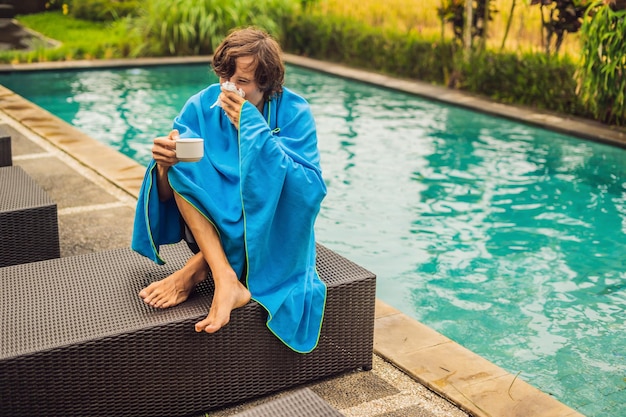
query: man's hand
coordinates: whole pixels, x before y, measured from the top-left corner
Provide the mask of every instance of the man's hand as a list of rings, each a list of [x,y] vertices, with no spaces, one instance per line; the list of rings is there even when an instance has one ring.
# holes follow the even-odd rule
[[[168,167],[175,165],[178,161],[175,150],[176,146],[176,139],[180,138],[178,130],[174,129],[169,134],[167,137],[158,137],[153,140],[152,154],[153,158],[160,167]]]
[[[241,108],[243,104],[246,100],[236,92],[223,90],[220,96],[221,105],[227,116],[233,125],[238,129],[239,127],[239,122],[240,118]]]

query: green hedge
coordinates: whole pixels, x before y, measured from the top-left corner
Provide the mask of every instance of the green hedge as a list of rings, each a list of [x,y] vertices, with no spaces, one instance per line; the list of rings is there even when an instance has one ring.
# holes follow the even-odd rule
[[[468,61],[459,63],[461,76],[460,89],[487,96],[499,102],[529,106],[552,111],[590,117],[576,93],[577,83],[575,79],[576,65],[567,57],[549,57],[541,53],[533,53],[519,54],[496,52],[485,52],[474,54]]]
[[[111,21],[131,15],[135,15],[141,7],[141,2],[138,0],[119,0],[115,1],[107,0],[77,0],[67,1],[66,2],[69,6],[69,13],[76,18],[94,21]]]
[[[346,65],[375,71],[394,76],[414,79],[438,85],[447,86],[488,97],[500,102],[527,106],[584,117],[593,117],[576,94],[575,63],[567,57],[548,57],[541,53],[527,53],[521,54],[494,52],[476,53],[467,60],[461,59],[460,54],[453,42],[436,39],[424,39],[416,34],[376,28],[342,17],[310,14],[297,16],[287,23],[284,33],[288,35],[281,41],[286,51],[318,59],[342,63]]]
[[[413,34],[400,33],[368,26],[360,22],[332,16],[317,16],[307,13],[287,22],[287,27],[283,31],[286,35],[282,41],[283,48],[292,53],[323,60],[344,63],[348,65],[376,71],[400,77],[413,78],[441,84],[445,82],[448,69],[452,66],[453,56],[453,44],[435,42],[419,38]]]
[[[133,53],[139,56],[146,55],[186,55],[211,54],[232,28],[246,26],[256,26],[280,37],[281,22],[293,14],[294,4],[292,0],[149,0],[144,6],[138,18],[129,20],[129,33],[141,40],[139,46],[135,48]]]

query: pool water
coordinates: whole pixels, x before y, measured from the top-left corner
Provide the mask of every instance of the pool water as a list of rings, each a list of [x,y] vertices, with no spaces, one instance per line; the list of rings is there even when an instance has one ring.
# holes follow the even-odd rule
[[[286,84],[309,100],[316,118],[324,175],[329,190],[316,226],[317,240],[377,274],[379,298],[475,352],[590,417],[623,416],[626,393],[626,151],[416,97],[289,66]],[[205,65],[103,70],[1,74],[0,83],[144,165],[149,160],[152,138],[169,132],[172,120],[188,96],[216,80]]]

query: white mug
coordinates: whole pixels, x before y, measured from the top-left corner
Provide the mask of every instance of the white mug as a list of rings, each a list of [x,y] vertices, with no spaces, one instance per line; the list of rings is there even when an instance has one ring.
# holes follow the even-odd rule
[[[180,138],[176,140],[176,156],[179,161],[188,162],[196,162],[203,158],[204,152],[204,144],[202,138]]]

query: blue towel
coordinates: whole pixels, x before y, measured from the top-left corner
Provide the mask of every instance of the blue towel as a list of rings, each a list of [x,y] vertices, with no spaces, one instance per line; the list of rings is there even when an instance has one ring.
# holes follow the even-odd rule
[[[286,88],[265,105],[264,114],[260,113],[254,105],[247,101],[242,106],[239,131],[233,126],[220,107],[211,107],[220,93],[220,84],[215,84],[192,96],[174,121],[174,128],[179,130],[181,137],[204,137],[205,157],[199,162],[181,162],[169,169],[169,180],[173,190],[189,202],[216,226],[229,262],[240,278],[246,270],[245,282],[254,299],[268,311],[267,326],[280,340],[296,352],[309,353],[318,345],[326,298],[326,287],[316,271],[314,224],[322,200],[326,194],[326,187],[321,175],[315,125],[309,105],[304,99]],[[159,202],[156,184],[156,165],[153,159],[148,166],[138,199],[131,247],[160,265],[166,262],[159,255],[159,246],[179,242],[182,238],[181,218],[174,200]]]

